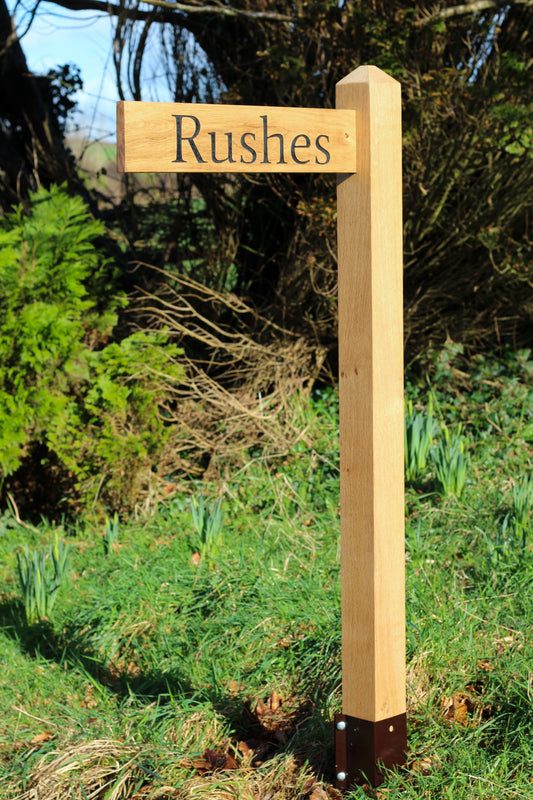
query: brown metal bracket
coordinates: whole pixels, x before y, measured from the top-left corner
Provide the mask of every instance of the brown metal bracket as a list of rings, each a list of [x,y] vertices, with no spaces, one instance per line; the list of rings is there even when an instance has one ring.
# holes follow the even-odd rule
[[[381,771],[382,767],[389,768],[405,764],[407,746],[406,715],[404,714],[375,722],[364,720],[341,714],[335,715],[336,787],[345,791],[355,784],[366,782],[376,786],[383,782],[384,777]]]

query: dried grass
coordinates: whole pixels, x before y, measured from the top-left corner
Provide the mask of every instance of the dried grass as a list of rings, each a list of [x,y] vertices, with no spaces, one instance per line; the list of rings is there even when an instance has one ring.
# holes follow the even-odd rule
[[[306,785],[313,785],[314,779],[310,772],[306,769],[291,755],[287,754],[277,757],[260,769],[244,765],[236,770],[216,772],[202,776],[196,775],[184,781],[173,796],[180,800],[187,800],[192,797],[213,800],[269,800],[293,800],[310,796],[305,789]]]
[[[407,670],[407,714],[410,716],[420,712],[421,708],[426,708],[430,702],[435,692],[434,681],[433,681],[426,663],[427,657],[427,653],[422,653],[413,659]]]
[[[137,763],[139,752],[138,748],[108,739],[96,739],[96,740],[69,745],[64,749],[50,752],[40,758],[33,769],[28,789],[16,800],[105,800],[124,800],[131,797],[134,785],[139,779],[141,773]]]
[[[166,330],[173,341],[185,349],[179,360],[186,368],[187,378],[179,387],[168,386],[171,402],[165,407],[165,417],[173,426],[173,433],[163,458],[159,473],[175,473],[181,470],[189,475],[208,472],[210,477],[216,476],[221,465],[235,465],[244,451],[258,444],[272,452],[285,453],[302,435],[302,430],[294,424],[291,404],[296,393],[307,396],[321,372],[327,355],[326,349],[312,343],[262,316],[248,304],[230,292],[218,292],[186,276],[169,274],[153,266],[154,273],[161,279],[159,290],[152,292],[141,290],[136,310],[139,328],[155,330]],[[166,493],[162,482],[155,492]]]
[[[317,797],[338,797],[336,790],[316,779],[309,767],[304,766],[293,754],[281,754],[257,768],[252,766],[251,759],[244,757],[236,769],[223,769],[201,774],[180,768],[178,759],[169,762],[168,755],[156,768],[161,777],[156,780],[140,767],[144,753],[142,748],[111,740],[98,740],[68,745],[64,749],[47,753],[35,764],[27,790],[15,800],[171,800],[185,800],[192,797],[213,800],[268,800],[293,800],[309,796],[315,787],[319,787]]]

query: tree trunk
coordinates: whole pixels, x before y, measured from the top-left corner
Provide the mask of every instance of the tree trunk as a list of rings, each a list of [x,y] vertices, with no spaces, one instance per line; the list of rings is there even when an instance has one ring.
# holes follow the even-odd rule
[[[75,172],[73,158],[65,143],[54,112],[49,80],[31,74],[10,14],[4,0],[0,1],[0,211],[6,211],[14,204],[26,199],[29,191],[55,183],[66,183],[77,188],[80,184]]]

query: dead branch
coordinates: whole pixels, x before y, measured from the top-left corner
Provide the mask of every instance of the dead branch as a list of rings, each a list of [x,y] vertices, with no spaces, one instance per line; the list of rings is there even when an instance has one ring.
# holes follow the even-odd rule
[[[237,9],[230,6],[216,5],[192,5],[188,3],[170,2],[166,0],[145,0],[146,4],[161,10],[163,13],[153,18],[157,22],[177,22],[176,14],[185,14],[189,16],[218,16],[256,20],[267,22],[289,22],[294,24],[298,18],[269,11],[255,11],[243,9]],[[91,10],[97,11],[107,15],[127,17],[133,20],[145,20],[153,16],[153,11],[141,11],[136,5],[129,8],[102,0],[49,0],[55,4],[74,11]]]
[[[416,22],[417,26],[422,27],[437,20],[445,20],[455,17],[478,13],[488,10],[495,10],[507,8],[511,6],[516,6],[533,7],[533,0],[474,0],[468,3],[451,7],[443,8],[430,12],[426,12],[425,16]]]

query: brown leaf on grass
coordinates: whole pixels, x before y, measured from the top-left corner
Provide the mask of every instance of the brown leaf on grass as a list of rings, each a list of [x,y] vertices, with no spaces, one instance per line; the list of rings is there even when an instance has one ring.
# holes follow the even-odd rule
[[[245,741],[241,741],[238,746],[238,750],[243,756],[243,758],[250,758],[252,767],[256,767],[260,766],[268,755],[271,749],[271,745],[270,736],[267,735],[264,739],[257,739],[251,738]]]
[[[428,756],[413,760],[409,766],[411,773],[420,773],[424,775],[428,775],[433,771],[436,766],[438,762],[438,758],[435,756]]]
[[[42,744],[48,741],[52,738],[54,734],[50,731],[43,731],[32,738],[29,743],[31,745],[35,745]]]
[[[287,702],[287,700],[275,689],[269,697],[256,700],[254,704],[247,702],[245,707],[250,735],[244,740],[239,743],[237,749],[245,758],[250,759],[251,766],[258,767],[280,747],[285,745],[294,730],[296,719],[301,710],[296,703]]]
[[[253,714],[262,727],[279,738],[281,734],[284,742],[284,732],[292,727],[295,710],[290,704],[286,704],[283,697],[275,689],[271,696],[265,700],[259,699],[255,706]]]
[[[309,800],[329,800],[329,795],[320,785],[316,785],[309,796]]]
[[[308,797],[308,800],[335,800],[342,797],[341,793],[333,787],[324,785],[316,780],[316,777],[312,776],[307,779],[302,788],[301,793],[303,797]]]
[[[201,560],[201,556],[199,552],[195,552],[191,557],[191,561],[194,566],[198,566],[200,564]]]
[[[474,709],[475,705],[472,697],[464,693],[456,693],[451,697],[444,697],[441,703],[444,718],[449,721],[465,726],[469,725],[471,721],[471,715]]]
[[[280,708],[282,703],[282,698],[275,688],[270,699],[270,707],[272,712],[274,713]]]
[[[228,747],[223,750],[206,749],[201,757],[190,759],[185,759],[179,763],[183,766],[189,766],[195,769],[201,775],[217,771],[224,771],[237,769],[239,765],[235,758],[230,753]]]
[[[477,665],[478,669],[479,669],[486,672],[490,672],[494,670],[495,669],[495,665],[487,659],[481,659],[477,661]]]

